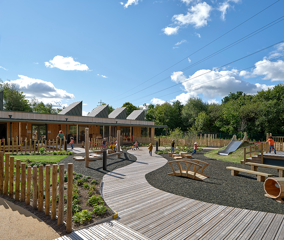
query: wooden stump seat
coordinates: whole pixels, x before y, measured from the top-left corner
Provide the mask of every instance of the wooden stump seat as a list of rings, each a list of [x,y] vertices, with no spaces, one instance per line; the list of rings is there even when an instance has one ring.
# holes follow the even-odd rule
[[[274,174],[269,174],[261,172],[254,171],[246,169],[240,168],[229,166],[225,168],[231,170],[231,175],[234,176],[238,175],[240,173],[238,172],[243,172],[256,175],[257,177],[257,181],[265,182],[263,181],[265,181],[265,177],[272,177],[273,175]]]
[[[175,153],[170,153],[169,151],[168,156],[171,157],[172,157],[173,154],[177,154],[174,152]]]
[[[263,167],[268,168],[277,169],[279,173],[279,177],[284,177],[284,167],[280,166],[273,165],[263,164],[251,162],[247,162],[244,164],[249,165],[251,166],[251,170],[256,171],[257,171],[258,167]]]
[[[172,173],[168,173],[168,175],[179,176],[187,177],[190,178],[198,180],[202,180],[201,181],[209,177],[203,173],[204,170],[209,164],[200,160],[192,160],[182,159],[184,160],[180,160],[172,161],[168,162],[168,163],[171,167],[173,171]],[[175,163],[178,165],[179,169],[176,172],[172,164]],[[185,163],[186,167],[186,170],[183,169],[181,163]],[[193,168],[190,170],[191,166]]]

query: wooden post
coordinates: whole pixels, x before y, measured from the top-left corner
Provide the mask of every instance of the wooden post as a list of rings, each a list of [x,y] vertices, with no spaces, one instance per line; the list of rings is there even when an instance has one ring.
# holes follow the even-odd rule
[[[60,146],[59,144],[59,149],[61,152],[62,148],[61,150],[62,139],[60,137],[59,142]]]
[[[48,142],[49,146],[49,152],[51,152],[50,147],[50,138]]]
[[[12,153],[14,153],[14,138],[12,138]]]
[[[56,219],[56,205],[57,189],[57,164],[53,164],[52,169],[52,200],[51,215],[51,219],[54,220]]]
[[[5,143],[5,139],[4,138],[3,147],[3,151],[5,154],[6,148]]]
[[[15,143],[16,151],[15,151],[18,155],[18,137],[16,137],[16,145]]]
[[[5,176],[4,191],[4,195],[8,195],[9,179],[9,153],[6,153],[5,156]]]
[[[89,142],[88,140],[89,136],[88,138],[89,134],[89,128],[85,128],[85,167],[89,167]]]
[[[0,194],[3,194],[3,182],[4,178],[3,180],[4,173],[3,169],[4,165],[3,153],[1,150],[0,155]]]
[[[27,153],[27,139],[25,139],[25,153]]]
[[[9,193],[9,197],[12,198],[13,198],[13,186],[14,170],[14,157],[10,157],[10,178]]]
[[[72,201],[73,195],[72,197],[73,179],[73,163],[68,163],[68,171],[67,169],[68,179],[67,196],[67,210],[66,225],[66,229],[67,233],[73,232],[72,231]]]
[[[37,207],[37,166],[33,166],[33,208],[36,209]]]
[[[8,152],[11,152],[10,147],[10,138],[8,138]]]
[[[30,200],[31,184],[31,166],[28,166],[27,171],[27,193],[26,204],[29,205],[30,205]]]
[[[246,162],[246,148],[244,148],[244,162]]]
[[[41,211],[39,212],[43,211],[43,165],[40,165],[39,168],[39,181],[38,181],[39,183],[38,186],[39,184],[38,189],[38,211]]]
[[[45,179],[46,177],[45,182],[45,215],[49,215],[50,203],[50,165],[46,165],[45,170]]]
[[[21,202],[24,202],[25,200],[25,196],[26,180],[26,163],[21,163]]]
[[[58,211],[58,225],[64,224],[63,223],[64,205],[64,164],[60,164],[59,167],[59,194]]]
[[[30,142],[29,151],[31,154],[32,141],[32,139],[30,139]]]
[[[53,149],[52,147],[54,153],[54,140],[53,138],[52,143]]]
[[[34,142],[34,154],[36,150],[36,139]]]
[[[58,149],[58,139],[56,139],[56,152]]]
[[[16,174],[15,189],[15,200],[19,201],[19,197],[20,181],[20,174],[21,160],[16,160]]]
[[[252,147],[250,145],[250,157],[252,157],[252,152],[251,154],[252,150]]]
[[[120,130],[117,130],[117,152],[120,152],[120,143],[121,145],[120,138],[121,140],[120,135]]]
[[[263,143],[261,143],[261,164],[263,164]]]

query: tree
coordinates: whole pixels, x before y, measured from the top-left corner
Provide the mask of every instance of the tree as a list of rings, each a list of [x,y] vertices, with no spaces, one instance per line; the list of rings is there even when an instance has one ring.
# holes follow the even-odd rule
[[[180,101],[176,100],[178,101],[173,102],[173,104],[172,105],[175,116],[174,120],[173,118],[174,124],[175,126],[181,128],[181,130],[185,131],[186,129],[186,128],[183,123],[182,118],[182,112],[183,106]]]
[[[108,114],[110,114],[113,110],[114,112],[114,108],[112,106],[108,105]],[[103,102],[101,105],[107,105],[107,104]]]
[[[53,109],[52,104],[45,104],[41,101],[40,103],[36,98],[33,98],[30,103],[32,108],[33,112],[40,113],[59,114],[58,113],[62,110],[58,108],[57,109]]]
[[[135,110],[139,110],[139,108],[135,106],[131,103],[129,102],[127,102],[123,104],[122,107],[126,107],[127,109],[127,116],[128,116]]]
[[[2,83],[1,82],[0,87],[3,92],[3,96],[4,104],[3,103],[4,110],[17,111],[19,111],[32,112],[32,108],[30,105],[29,101],[26,99],[24,94],[22,93],[24,92],[19,92],[14,85],[8,82],[4,83]]]
[[[195,127],[197,131],[202,132],[209,132],[210,130],[210,118],[208,114],[205,112],[203,111],[199,113],[198,116],[195,121]]]

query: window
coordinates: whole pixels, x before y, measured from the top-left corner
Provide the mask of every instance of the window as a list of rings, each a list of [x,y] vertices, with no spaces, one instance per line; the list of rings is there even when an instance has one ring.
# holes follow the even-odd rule
[[[47,125],[32,125],[32,140],[45,140],[48,138],[46,137],[47,131]]]
[[[141,127],[141,137],[147,137],[147,128],[143,127],[145,128]]]

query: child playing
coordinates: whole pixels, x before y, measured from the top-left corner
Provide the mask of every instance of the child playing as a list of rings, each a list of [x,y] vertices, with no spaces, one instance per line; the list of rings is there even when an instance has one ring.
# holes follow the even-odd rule
[[[269,153],[271,153],[271,149],[273,149],[275,154],[276,154],[276,151],[274,147],[274,141],[272,137],[270,136],[269,136],[267,141],[265,141],[269,143]]]
[[[175,149],[174,148],[175,144],[175,140],[172,140],[171,147],[171,153],[174,153]]]
[[[198,146],[196,141],[194,144],[194,150],[191,155],[191,156],[196,153]]]
[[[139,149],[137,140],[134,144],[134,145],[136,148],[136,150]]]
[[[71,148],[73,151],[74,140],[72,136],[70,139],[70,143],[68,144],[71,144]]]
[[[149,149],[149,153],[151,157],[152,156],[152,152],[153,148],[152,143],[150,143],[148,149]]]
[[[114,152],[115,149],[115,145],[112,141],[110,147]]]

